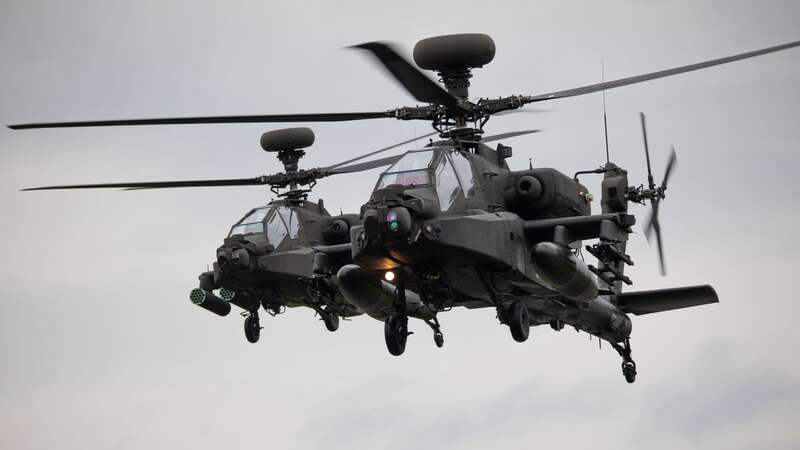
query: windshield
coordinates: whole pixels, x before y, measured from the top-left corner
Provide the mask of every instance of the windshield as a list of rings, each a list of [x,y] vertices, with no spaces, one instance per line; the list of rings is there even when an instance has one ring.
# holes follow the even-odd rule
[[[229,236],[237,234],[241,234],[260,233],[264,231],[263,220],[270,208],[259,208],[252,211],[241,220],[231,230]]]
[[[433,156],[433,151],[429,149],[424,150],[407,152],[401,159],[396,162],[386,170],[386,173],[400,172],[427,168]]]
[[[408,152],[382,175],[375,189],[381,189],[390,185],[417,186],[431,184],[430,175],[428,167],[433,156],[433,150],[427,150]]]

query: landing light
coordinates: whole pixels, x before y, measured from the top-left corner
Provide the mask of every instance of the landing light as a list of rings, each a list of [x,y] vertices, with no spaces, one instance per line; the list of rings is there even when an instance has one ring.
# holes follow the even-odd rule
[[[394,272],[390,271],[386,271],[384,275],[385,280],[390,282],[394,280],[395,279],[395,275]]]

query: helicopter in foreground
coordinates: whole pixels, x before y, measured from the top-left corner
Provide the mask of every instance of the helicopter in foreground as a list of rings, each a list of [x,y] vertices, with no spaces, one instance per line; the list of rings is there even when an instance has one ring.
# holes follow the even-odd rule
[[[384,118],[429,121],[442,140],[392,159],[349,231],[349,241],[342,242],[335,276],[330,277],[342,297],[356,310],[384,322],[384,336],[389,353],[397,356],[405,352],[410,317],[422,320],[433,329],[436,346],[444,345],[438,315],[455,306],[496,308],[499,321],[507,326],[514,340],[527,341],[531,325],[549,325],[557,331],[568,325],[608,341],[622,358],[622,372],[627,382],[634,382],[638,371],[631,355],[630,335],[633,327],[628,314],[645,314],[718,302],[716,293],[709,285],[623,293],[623,287],[634,283],[623,271],[634,262],[626,252],[626,242],[637,220],[629,211],[630,203],[651,204],[652,212],[644,227],[647,234],[654,236],[663,273],[664,269],[661,229],[657,214],[676,161],[674,149],[661,182],[656,183],[650,166],[644,115],[642,119],[648,174],[647,185],[630,185],[626,170],[607,159],[604,166],[570,176],[548,167],[512,171],[506,162],[513,150],[501,144],[493,148],[485,144],[484,127],[492,115],[516,111],[529,104],[591,93],[696,70],[800,46],[800,41],[658,72],[539,95],[517,95],[472,101],[468,98],[472,70],[492,62],[496,49],[491,37],[481,34],[458,34],[420,40],[414,50],[414,60],[421,69],[436,71],[444,87],[434,82],[386,43],[374,42],[356,46],[370,53],[414,98],[426,105],[373,112],[172,118],[26,124],[10,126],[15,129],[61,127],[203,123],[344,121]],[[602,175],[600,214],[592,214],[593,196],[578,179],[587,174]],[[583,249],[597,260],[595,267],[583,260]],[[305,259],[306,274],[313,272],[314,260]]]

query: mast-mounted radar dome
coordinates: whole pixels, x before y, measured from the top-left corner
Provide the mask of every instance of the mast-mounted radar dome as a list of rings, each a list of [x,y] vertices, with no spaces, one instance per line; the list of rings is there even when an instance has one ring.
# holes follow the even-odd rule
[[[297,127],[293,128],[288,128],[269,131],[261,135],[260,144],[263,150],[270,152],[278,152],[299,150],[313,145],[315,138],[314,132],[310,128],[304,127]]]
[[[494,41],[487,34],[471,33],[469,34],[457,34],[438,36],[421,40],[416,45],[413,52],[413,59],[419,67],[426,70],[447,71],[481,67],[494,59],[496,49]]]

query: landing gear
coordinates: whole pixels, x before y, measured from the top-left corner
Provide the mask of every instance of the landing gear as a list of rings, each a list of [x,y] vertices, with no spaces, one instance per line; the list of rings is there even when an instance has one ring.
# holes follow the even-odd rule
[[[405,316],[393,315],[386,318],[384,329],[385,339],[388,351],[395,356],[399,356],[403,354],[405,350],[407,338],[410,333],[408,331],[408,318]]]
[[[322,318],[324,322],[327,329],[331,332],[338,330],[340,319],[338,314],[334,311],[326,309],[327,310],[323,310]]]
[[[628,383],[634,383],[636,378],[636,367],[635,362],[632,361],[622,362],[622,371],[625,378]]]
[[[444,344],[444,338],[443,333],[439,332],[434,332],[434,340],[435,344],[438,348],[442,348]]]
[[[259,340],[260,334],[260,329],[261,329],[257,312],[252,312],[244,319],[244,330],[246,338],[250,343],[255,343]]]
[[[522,302],[514,302],[506,313],[506,322],[508,325],[513,339],[518,342],[523,342],[527,340],[529,336],[530,325],[528,309]]]
[[[637,375],[636,364],[631,357],[631,347],[629,338],[626,338],[622,346],[616,342],[611,344],[623,359],[622,366],[622,372],[624,377],[628,383],[634,383]]]
[[[424,321],[432,328],[433,332],[434,343],[438,348],[442,348],[444,344],[444,337],[439,325],[438,318],[434,317],[432,319]]]

